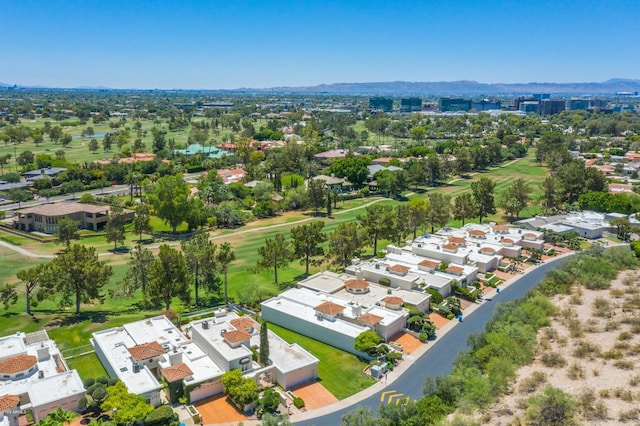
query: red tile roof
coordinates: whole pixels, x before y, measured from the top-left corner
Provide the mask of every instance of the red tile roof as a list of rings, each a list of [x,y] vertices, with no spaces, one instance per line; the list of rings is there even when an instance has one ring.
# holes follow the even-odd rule
[[[385,303],[393,305],[402,305],[404,301],[403,300],[401,297],[395,296],[388,296],[383,299],[383,300]]]
[[[525,233],[523,236],[524,238],[529,239],[536,239],[537,237],[537,235],[532,233]]]
[[[467,233],[471,236],[478,237],[482,237],[486,236],[486,233],[484,231],[480,230],[472,230]]]
[[[463,273],[464,272],[464,268],[456,266],[450,265],[446,270],[447,273],[451,273],[457,275],[459,275]]]
[[[458,250],[458,246],[454,244],[446,244],[445,246],[444,244],[442,248],[445,250],[452,251],[454,251],[454,252]]]
[[[153,358],[162,355],[167,351],[163,348],[158,342],[155,341],[147,343],[141,344],[128,348],[128,350],[134,360],[138,361]]]
[[[244,331],[240,330],[231,330],[233,331],[229,331],[222,334],[222,337],[230,343],[237,343],[251,339],[251,335]]]
[[[335,315],[343,311],[345,308],[344,306],[328,301],[326,301],[317,306],[313,309],[315,310],[328,315]]]
[[[450,237],[448,241],[449,241],[449,243],[458,245],[459,244],[464,244],[466,243],[466,239],[465,238],[457,237]]]
[[[390,266],[388,269],[389,271],[401,274],[406,274],[410,269],[409,267],[398,264],[397,264]]]
[[[495,225],[493,228],[495,232],[499,232],[500,233],[504,232],[508,232],[509,229],[508,226],[504,225]]]
[[[385,318],[369,313],[365,313],[365,314],[358,317],[357,320],[362,322],[363,323],[371,325],[374,325],[382,321]]]
[[[357,289],[364,289],[369,287],[369,283],[368,282],[364,280],[355,279],[351,279],[346,281],[345,282],[345,286],[346,288]]]
[[[6,374],[10,375],[29,370],[32,367],[37,363],[37,358],[31,355],[21,354],[0,361],[0,374]]]
[[[7,394],[0,396],[0,413],[10,410],[18,406],[20,401],[20,397],[14,395]]]
[[[255,322],[250,318],[246,316],[241,317],[230,320],[230,324],[233,325],[236,329],[240,330],[247,331],[253,328],[255,328]]]
[[[481,253],[486,254],[494,254],[496,250],[490,247],[482,247],[480,250]]]
[[[507,244],[512,244],[514,241],[511,239],[507,238],[503,238],[501,241]]]
[[[440,263],[440,262],[428,260],[426,259],[418,263],[419,266],[422,266],[428,268],[436,268]]]
[[[167,382],[173,382],[177,381],[193,375],[192,371],[186,364],[182,363],[175,366],[168,367],[161,370],[162,375],[166,378]]]

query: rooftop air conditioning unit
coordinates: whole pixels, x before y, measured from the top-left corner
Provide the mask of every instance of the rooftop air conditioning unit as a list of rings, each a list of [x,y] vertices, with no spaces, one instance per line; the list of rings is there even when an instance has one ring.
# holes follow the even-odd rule
[[[203,321],[202,323],[202,327],[203,329],[207,329],[209,328],[209,324],[208,321]]]

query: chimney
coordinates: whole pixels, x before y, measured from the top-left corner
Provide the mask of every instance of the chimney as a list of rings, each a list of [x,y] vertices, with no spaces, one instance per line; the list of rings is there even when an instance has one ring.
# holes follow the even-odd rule
[[[356,302],[352,307],[352,313],[355,319],[356,318],[362,315],[362,309],[360,304],[358,303],[360,302]]]
[[[356,279],[362,280],[363,278],[363,272],[361,267],[357,267],[356,272]]]
[[[37,358],[39,362],[49,359],[50,354],[49,353],[49,347],[47,346],[41,345],[41,347],[37,349]]]
[[[169,362],[171,366],[175,366],[181,364],[182,362],[182,352],[177,350],[178,349],[174,346],[173,350],[169,355]]]

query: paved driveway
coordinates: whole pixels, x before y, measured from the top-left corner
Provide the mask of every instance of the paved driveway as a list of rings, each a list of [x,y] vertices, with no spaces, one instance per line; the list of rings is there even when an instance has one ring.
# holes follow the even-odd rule
[[[245,421],[249,418],[236,410],[232,405],[228,403],[224,394],[197,401],[194,405],[197,409],[201,416],[203,424],[211,424],[233,422],[240,422]]]
[[[310,382],[310,383],[302,385],[293,389],[292,392],[298,397],[302,398],[305,403],[305,408],[307,411],[319,408],[338,402],[338,399],[332,394],[319,382]]]

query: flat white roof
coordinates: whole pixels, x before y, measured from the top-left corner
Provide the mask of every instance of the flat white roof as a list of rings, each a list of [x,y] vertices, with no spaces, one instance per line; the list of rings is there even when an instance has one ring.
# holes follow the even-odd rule
[[[26,352],[26,346],[24,340],[24,334],[18,334],[7,336],[0,338],[0,360],[24,353]]]
[[[410,253],[404,251],[400,254],[396,253],[387,253],[385,258],[395,263],[401,264],[411,268],[410,274],[411,273],[419,275],[422,281],[428,284],[430,283],[431,276],[439,273],[443,276],[455,277],[452,275],[439,272],[432,273],[423,271],[418,268],[418,263],[426,259],[429,260],[434,260],[434,259]],[[469,275],[478,269],[475,266],[466,264],[460,264],[452,262],[448,266],[454,266],[463,268],[463,275]],[[470,253],[470,249],[466,249],[467,254]]]
[[[274,333],[268,330],[269,350],[269,357],[272,362],[283,374],[300,369],[313,364],[318,364],[319,360],[297,344],[289,344]],[[252,335],[251,342],[251,346],[260,346],[260,339],[259,335]]]
[[[199,383],[218,376],[225,373],[203,350],[190,340],[170,321],[164,316],[159,316],[127,324],[123,326],[98,332],[93,334],[94,343],[100,346],[107,360],[116,374],[125,384],[130,392],[141,394],[147,393],[161,388],[159,382],[145,366],[144,362],[139,362],[140,368],[138,373],[133,373],[133,360],[128,349],[134,346],[155,341],[164,347],[167,353],[162,356],[159,361],[160,368],[165,368],[171,366],[169,353],[175,348],[181,355],[181,362],[185,363],[193,372],[192,380],[185,380],[189,384]]]
[[[291,289],[281,294],[262,303],[262,305],[295,317],[303,321],[309,322],[342,334],[355,338],[362,332],[368,330],[368,328],[360,326],[338,319],[334,321],[323,319],[319,319],[316,315],[315,307],[326,301],[331,301],[345,306],[344,314],[349,311],[348,306],[348,302],[326,294],[316,293],[310,290],[302,289]]]
[[[48,334],[44,331],[40,333],[18,333],[0,338],[0,359],[23,354],[34,356],[38,359],[38,351],[46,350],[48,354],[44,356],[42,360],[37,361],[37,370],[27,377],[17,380],[0,380],[0,394],[23,395],[28,393],[32,406],[39,406],[65,398],[69,396],[85,392],[83,384],[76,370],[59,372],[56,359],[61,355],[54,341],[48,338]],[[43,377],[39,378],[41,373]]]
[[[225,360],[230,361],[252,356],[252,352],[242,344],[235,347],[231,347],[220,334],[237,329],[231,325],[229,321],[239,317],[234,314],[228,313],[222,316],[212,317],[198,321],[192,323],[191,332],[199,334],[208,342],[212,345]],[[208,328],[204,329],[201,324],[206,321],[209,323]]]
[[[77,395],[82,395],[86,392],[83,383],[76,370],[70,371],[30,382],[28,387],[29,397],[33,406],[40,406],[57,401],[61,400],[70,396]]]
[[[210,379],[221,376],[224,372],[195,342],[190,342],[180,346],[179,349],[182,355],[182,360],[191,370],[194,374],[189,378],[185,378],[185,383],[189,385],[203,382]],[[169,362],[160,363],[163,369],[170,366]]]
[[[354,277],[344,274],[339,274],[329,271],[322,271],[307,278],[299,282],[298,285],[315,291],[319,291],[327,293],[334,293],[338,291],[344,286],[344,282]]]
[[[416,291],[411,291],[398,288],[391,288],[382,286],[369,282],[369,292],[365,293],[353,293],[349,292],[344,288],[338,292],[334,293],[334,295],[345,300],[358,303],[365,306],[371,306],[389,296],[395,296],[400,297],[406,302],[413,305],[418,305],[425,302],[430,298],[429,294]],[[351,280],[354,277],[350,276]]]
[[[155,341],[168,350],[174,346],[177,346],[188,341],[186,337],[175,325],[164,316],[159,316],[126,324],[123,327],[126,331],[137,344],[142,344]]]
[[[142,394],[156,390],[161,387],[157,380],[146,368],[140,368],[138,373],[133,373],[133,361],[129,352],[128,348],[135,346],[142,343],[147,343],[151,340],[147,340],[140,342],[136,342],[123,326],[98,332],[93,334],[94,344],[98,344],[111,367],[117,376],[127,387],[130,392],[138,394]],[[139,363],[143,367],[144,363]]]

